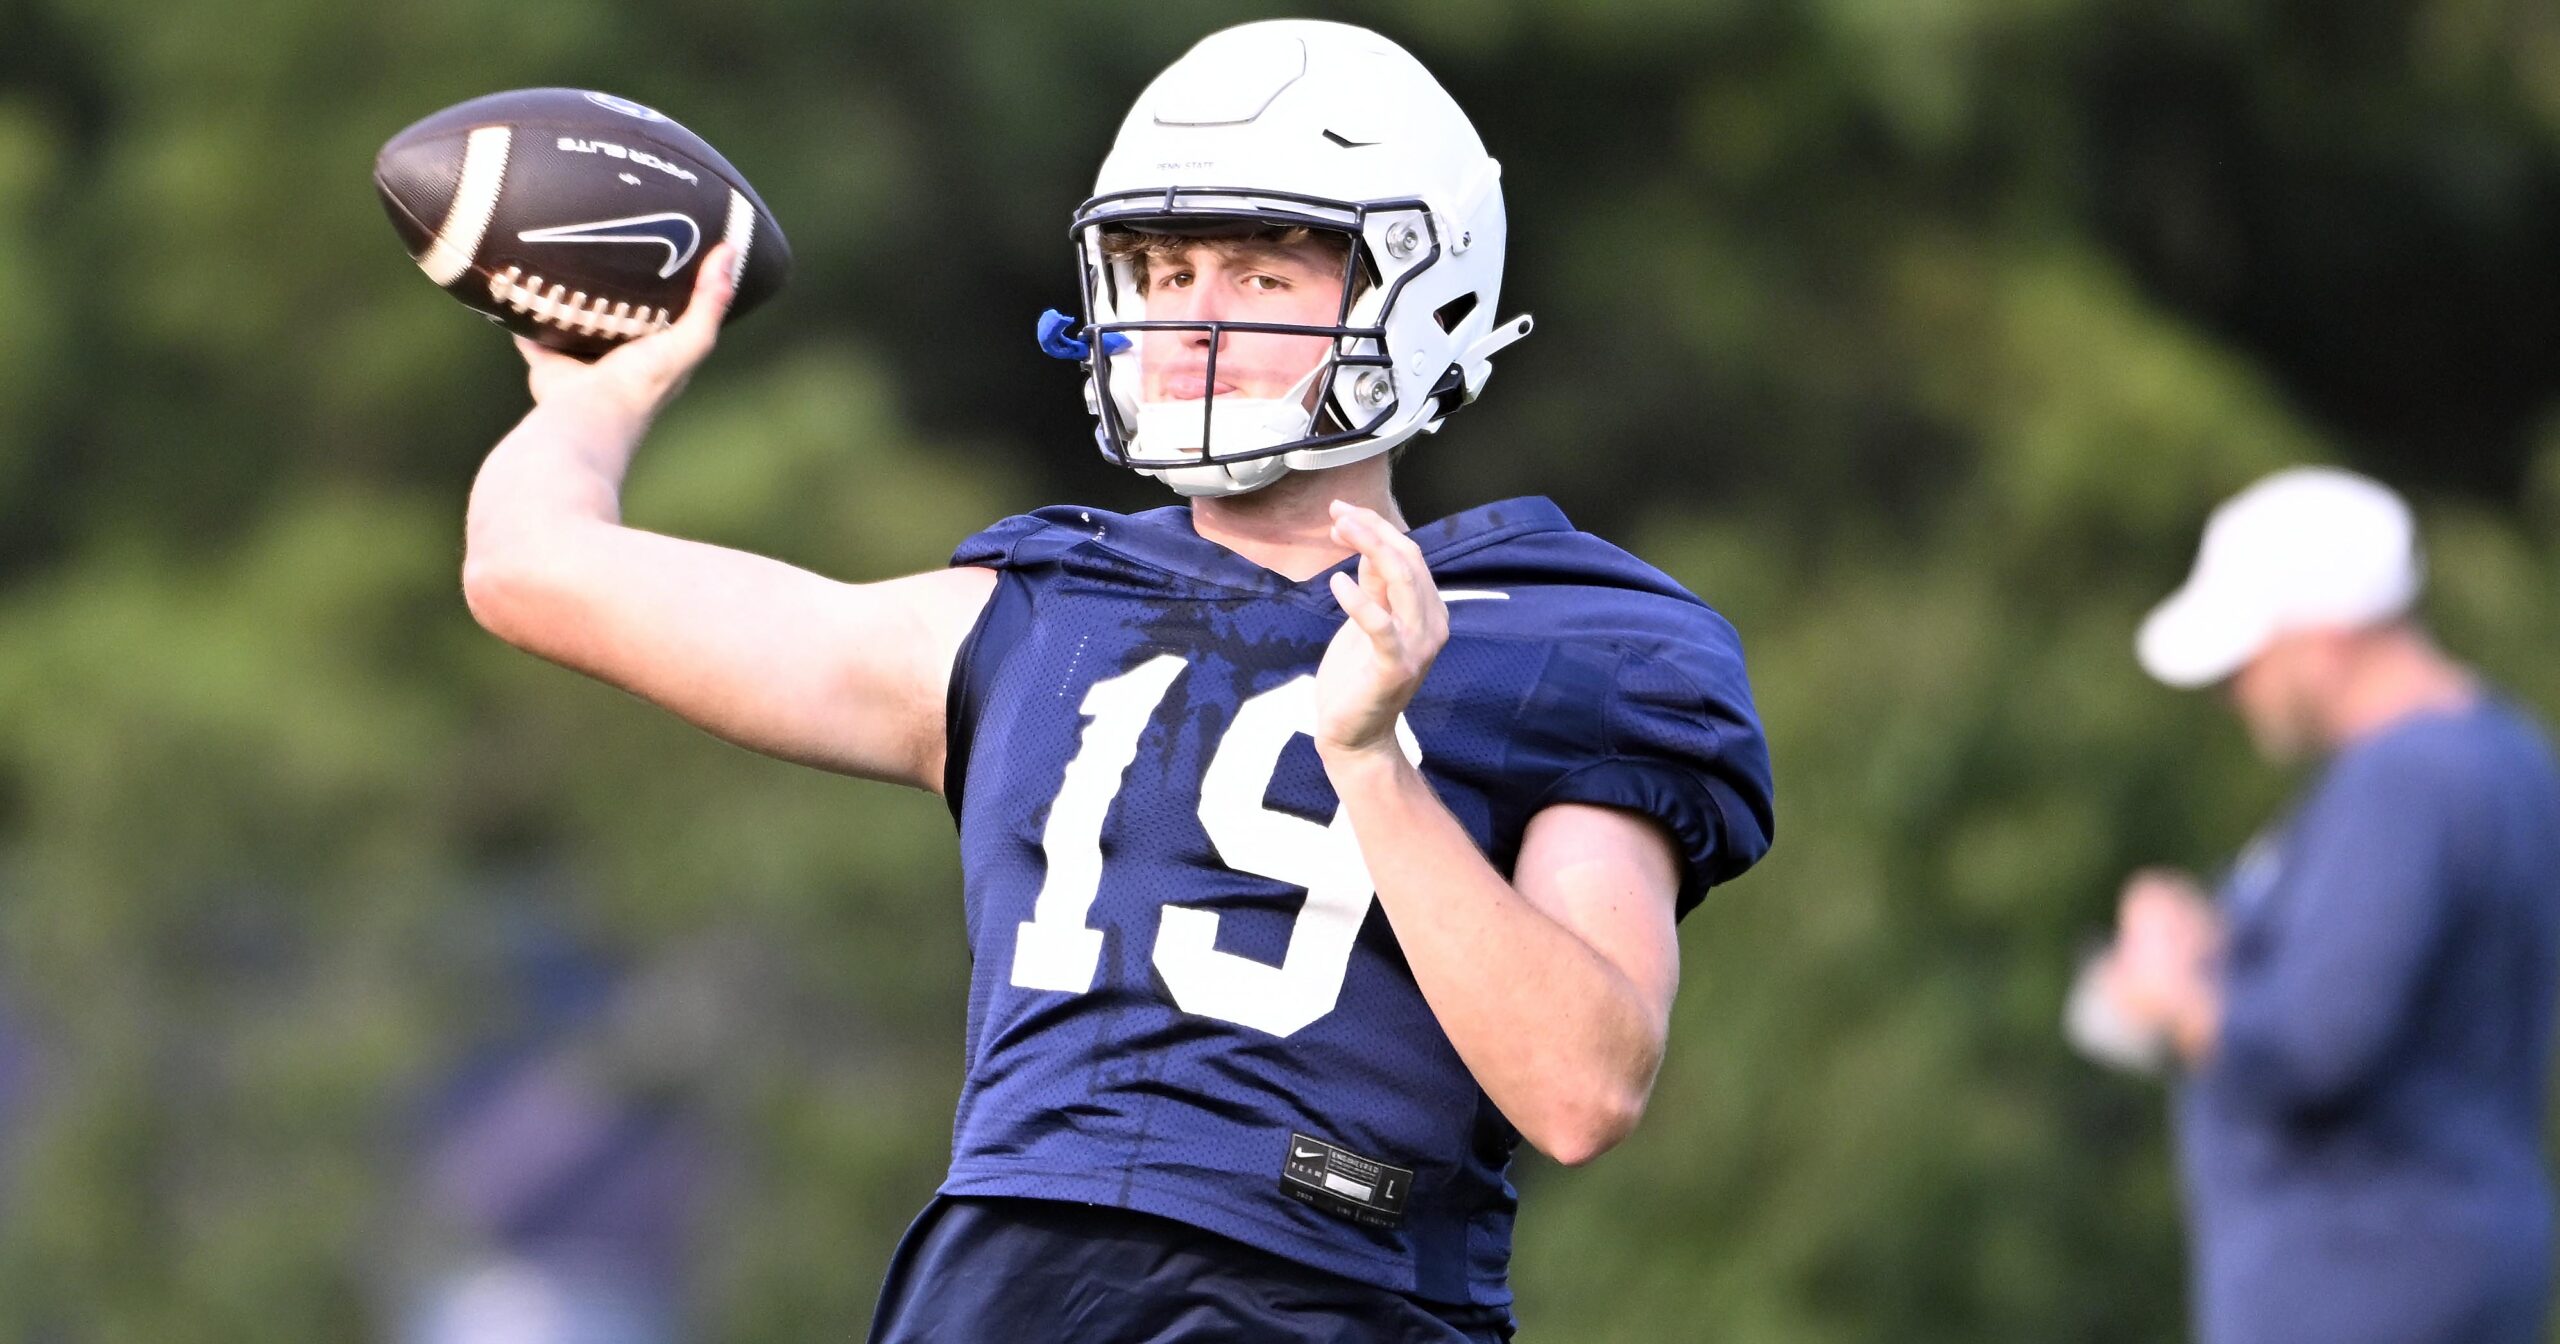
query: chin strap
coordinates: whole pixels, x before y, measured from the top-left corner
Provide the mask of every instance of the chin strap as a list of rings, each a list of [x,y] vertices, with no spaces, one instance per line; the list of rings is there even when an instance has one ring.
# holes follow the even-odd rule
[[[1078,334],[1080,323],[1054,308],[1042,313],[1036,325],[1036,337],[1040,350],[1053,357],[1074,362],[1085,362],[1092,354],[1090,342]],[[1117,333],[1104,333],[1101,339],[1103,355],[1115,355],[1129,348],[1132,343],[1130,337]]]
[[[1531,333],[1534,324],[1531,315],[1522,314],[1495,327],[1471,346],[1463,355],[1463,363],[1472,367],[1490,359],[1492,355]]]
[[[1497,326],[1469,347],[1457,362],[1450,364],[1429,393],[1435,404],[1431,418],[1423,427],[1424,432],[1436,433],[1449,415],[1476,399],[1491,374],[1491,356],[1529,334],[1535,325],[1529,315],[1523,314]]]

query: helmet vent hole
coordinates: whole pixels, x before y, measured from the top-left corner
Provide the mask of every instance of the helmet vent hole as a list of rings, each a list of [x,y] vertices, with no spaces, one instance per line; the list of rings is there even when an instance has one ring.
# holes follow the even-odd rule
[[[1471,291],[1443,305],[1434,312],[1435,319],[1443,331],[1453,333],[1457,325],[1464,321],[1478,306],[1478,295]]]

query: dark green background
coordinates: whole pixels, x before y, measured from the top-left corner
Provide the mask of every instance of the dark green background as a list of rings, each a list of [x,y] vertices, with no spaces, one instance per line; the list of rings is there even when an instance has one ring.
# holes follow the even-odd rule
[[[583,1078],[698,1124],[722,1154],[695,1236],[691,1338],[795,1342],[857,1333],[894,1234],[937,1179],[955,1087],[965,966],[949,824],[936,801],[751,758],[478,633],[457,595],[460,509],[477,458],[526,405],[514,353],[407,263],[366,183],[373,150],[406,122],[470,95],[539,83],[598,86],[665,108],[724,149],[785,221],[802,268],[783,297],[734,331],[635,469],[630,517],[860,579],[932,566],[985,520],[1059,498],[1134,508],[1160,495],[1093,455],[1073,373],[1033,349],[1033,316],[1074,300],[1065,225],[1122,112],[1149,75],[1214,26],[1285,11],[1254,3],[475,0],[384,7],[305,0],[19,0],[0,8],[0,1006],[41,1049],[35,1097],[0,1127],[0,1338],[284,1342],[380,1337],[406,1283],[466,1250],[430,1216],[405,1154],[420,1093],[478,1042],[518,1029],[502,949],[530,914],[627,968],[641,1005],[571,1043]],[[1412,517],[1535,490],[1689,582],[1741,628],[1778,762],[1782,823],[1774,857],[1689,919],[1674,1048],[1642,1132],[1586,1171],[1525,1160],[1518,1282],[1532,1340],[2141,1341],[2182,1335],[2181,1252],[2157,1092],[2078,1063],[2055,1029],[2072,962],[2136,863],[2216,864],[2285,794],[2211,701],[2150,686],[2129,660],[2133,624],[2180,577],[2209,504],[2276,464],[2337,461],[2383,474],[2421,502],[2437,565],[2429,612],[2453,646],[2540,707],[2560,694],[2560,13],[2545,0],[1386,0],[1300,8],[1382,28],[1440,73],[1505,164],[1513,234],[1504,307],[1540,320],[1475,407],[1400,469]]]

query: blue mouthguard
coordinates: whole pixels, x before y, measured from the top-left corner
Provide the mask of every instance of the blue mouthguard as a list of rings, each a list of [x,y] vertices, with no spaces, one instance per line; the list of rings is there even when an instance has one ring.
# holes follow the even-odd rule
[[[1039,348],[1045,353],[1059,359],[1082,362],[1090,356],[1088,340],[1075,334],[1079,327],[1077,320],[1052,308],[1044,312],[1038,320],[1036,331]],[[1101,337],[1104,355],[1115,355],[1129,348],[1132,343],[1130,337],[1117,333],[1104,333]]]

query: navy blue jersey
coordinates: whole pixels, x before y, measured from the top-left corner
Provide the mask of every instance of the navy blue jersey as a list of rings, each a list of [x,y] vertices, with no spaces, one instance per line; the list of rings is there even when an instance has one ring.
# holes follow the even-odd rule
[[[1294,583],[1196,535],[1183,506],[1126,516],[1064,506],[1006,520],[960,546],[953,563],[994,567],[1001,577],[952,677],[948,791],[960,828],[973,978],[949,1195],[1083,1200],[1166,1216],[1362,1282],[1437,1301],[1505,1305],[1514,1195],[1504,1173],[1519,1136],[1473,1081],[1410,976],[1313,747],[1313,672],[1344,617],[1321,575]],[[1683,855],[1680,912],[1761,857],[1772,835],[1770,771],[1732,627],[1674,582],[1532,499],[1486,505],[1413,532],[1449,605],[1451,636],[1404,717],[1403,746],[1496,868],[1508,874],[1531,816],[1568,801],[1630,809],[1659,821]]]

